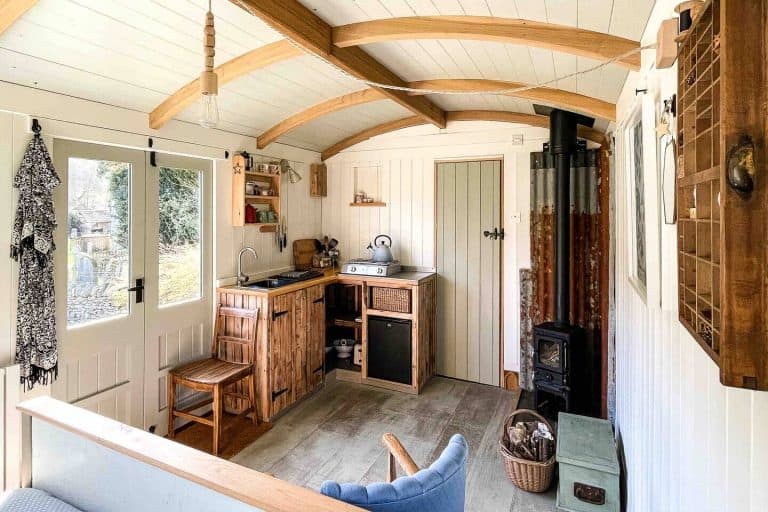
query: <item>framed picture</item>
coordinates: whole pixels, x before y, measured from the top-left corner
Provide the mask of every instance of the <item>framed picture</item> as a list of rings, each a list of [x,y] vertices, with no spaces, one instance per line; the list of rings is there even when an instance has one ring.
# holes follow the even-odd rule
[[[625,166],[628,172],[628,196],[629,213],[628,217],[630,238],[629,242],[631,269],[630,279],[643,297],[647,297],[648,274],[647,263],[646,214],[644,157],[642,109],[639,105],[624,127]]]

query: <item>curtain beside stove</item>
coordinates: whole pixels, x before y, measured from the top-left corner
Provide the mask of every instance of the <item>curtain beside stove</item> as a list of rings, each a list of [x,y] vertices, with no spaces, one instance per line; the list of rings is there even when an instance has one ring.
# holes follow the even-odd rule
[[[601,340],[601,307],[600,273],[601,267],[600,196],[601,171],[599,150],[578,151],[572,158],[571,177],[571,242],[569,253],[571,260],[571,278],[570,295],[571,321],[585,329],[587,345],[592,355],[599,357]],[[521,270],[521,354],[520,383],[524,389],[533,390],[533,326],[554,319],[554,290],[553,275],[554,255],[553,244],[555,183],[554,154],[538,152],[531,154],[531,211],[530,220],[531,242],[531,269]]]

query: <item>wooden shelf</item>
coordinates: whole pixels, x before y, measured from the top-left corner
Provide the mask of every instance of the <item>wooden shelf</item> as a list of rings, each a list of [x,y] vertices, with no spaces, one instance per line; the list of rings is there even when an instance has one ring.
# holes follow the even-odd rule
[[[280,178],[280,174],[276,174],[268,173],[253,171],[245,171],[245,176],[249,176],[272,179],[279,178]]]
[[[260,211],[265,210],[274,212],[277,219],[280,219],[281,204],[280,195],[281,175],[257,171],[246,168],[246,157],[242,154],[235,154],[232,159],[232,226],[242,226],[249,225],[260,226],[260,232],[275,232],[277,228],[277,223],[246,223],[246,209],[255,208]],[[246,181],[265,182],[269,183],[269,188],[275,191],[269,196],[246,194]]]
[[[384,207],[388,204],[385,202],[378,202],[362,203],[358,203],[352,202],[348,204],[352,207]]]

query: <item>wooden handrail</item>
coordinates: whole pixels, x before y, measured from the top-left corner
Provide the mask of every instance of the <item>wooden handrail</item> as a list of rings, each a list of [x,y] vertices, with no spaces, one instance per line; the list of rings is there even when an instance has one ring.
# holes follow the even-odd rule
[[[49,397],[38,397],[19,404],[16,408],[23,413],[132,458],[252,506],[271,512],[363,512],[360,508],[324,496],[310,489],[293,484],[233,463],[80,408]]]
[[[391,433],[386,433],[382,436],[382,440],[389,450],[388,465],[388,482],[393,481],[396,477],[396,472],[395,461],[401,466],[408,476],[411,476],[419,471],[419,468],[408,452],[396,436]]]

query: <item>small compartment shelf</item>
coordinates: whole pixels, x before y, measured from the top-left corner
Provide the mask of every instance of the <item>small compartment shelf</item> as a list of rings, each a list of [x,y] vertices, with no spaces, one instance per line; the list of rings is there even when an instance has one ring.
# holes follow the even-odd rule
[[[765,314],[767,298],[756,282],[765,282],[768,271],[768,257],[763,244],[751,241],[754,236],[763,241],[768,228],[768,196],[764,184],[756,185],[751,198],[745,199],[729,187],[726,155],[747,133],[759,148],[768,144],[767,128],[761,107],[768,103],[767,80],[760,66],[744,66],[746,62],[764,62],[768,51],[764,36],[766,24],[758,3],[748,0],[706,0],[688,32],[680,40],[678,59],[678,159],[677,182],[678,240],[678,301],[679,319],[706,353],[720,367],[720,380],[724,385],[768,391],[768,318]],[[758,169],[765,166],[765,158],[756,151],[754,164]]]
[[[252,159],[245,154],[239,153],[232,157],[232,196],[233,200],[232,209],[232,226],[258,226],[262,232],[275,232],[280,219],[281,205],[280,189],[281,177],[280,173],[263,172],[250,167]],[[262,190],[269,191],[265,194],[257,192]]]

